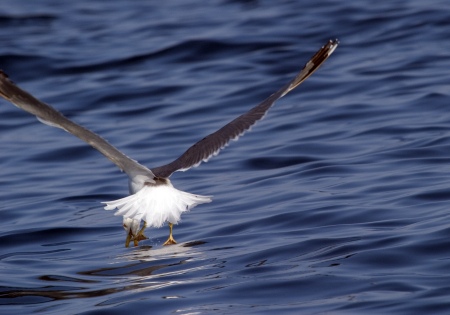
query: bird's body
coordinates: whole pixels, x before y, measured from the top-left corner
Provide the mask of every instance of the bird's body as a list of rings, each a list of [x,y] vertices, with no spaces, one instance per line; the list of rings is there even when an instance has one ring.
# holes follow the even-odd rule
[[[181,214],[191,209],[199,204],[211,202],[212,200],[210,196],[204,196],[191,194],[174,188],[169,179],[156,178],[154,183],[146,182],[142,187],[136,186],[135,189],[130,181],[130,196],[113,201],[103,202],[108,205],[104,209],[109,210],[119,209],[114,215],[122,215],[124,219],[123,225],[126,230],[134,230],[130,235],[130,239],[126,241],[136,240],[137,234],[142,236],[143,230],[140,234],[135,232],[139,230],[141,220],[143,220],[147,226],[158,228],[162,226],[166,221],[172,224],[177,224],[180,220]]]
[[[167,221],[170,228],[170,235],[165,244],[173,244],[172,227],[179,222],[181,214],[200,204],[211,202],[211,196],[204,196],[187,193],[174,188],[169,178],[173,172],[186,170],[197,165],[215,155],[233,139],[236,139],[252,127],[255,123],[263,118],[274,102],[298,86],[316,70],[332,53],[338,45],[337,41],[330,41],[317,52],[293,80],[273,94],[267,99],[244,114],[238,117],[217,131],[204,138],[192,146],[177,159],[168,164],[150,169],[131,159],[125,155],[98,135],[68,119],[52,107],[40,101],[13,83],[6,74],[0,71],[0,95],[18,107],[34,115],[42,122],[53,127],[61,128],[83,140],[102,153],[128,175],[130,196],[117,200],[106,202],[105,210],[117,209],[116,215],[123,215],[123,225],[127,233],[126,247],[132,240],[136,246],[140,240],[146,239],[143,232],[147,226],[160,227]],[[141,229],[141,221],[145,222]]]

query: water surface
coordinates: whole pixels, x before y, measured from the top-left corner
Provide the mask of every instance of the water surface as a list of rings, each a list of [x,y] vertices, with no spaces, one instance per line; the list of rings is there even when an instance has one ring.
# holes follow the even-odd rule
[[[293,93],[280,101],[254,129],[209,162],[185,173],[176,173],[171,179],[178,188],[194,193],[214,196],[214,202],[194,208],[173,231],[180,244],[163,248],[168,228],[147,230],[149,239],[136,248],[124,248],[125,235],[119,218],[102,209],[100,202],[126,196],[128,179],[100,154],[65,132],[38,123],[34,118],[2,100],[0,107],[0,278],[0,313],[5,314],[360,314],[448,314],[450,307],[450,171],[449,50],[450,5],[445,1],[340,2],[336,1],[172,1],[165,3],[82,0],[70,3],[3,1],[0,11],[0,66],[17,83],[79,123],[99,133],[130,156],[151,168],[171,161],[192,144],[261,101],[293,77],[313,53],[330,38],[340,38],[341,45],[321,69]]]

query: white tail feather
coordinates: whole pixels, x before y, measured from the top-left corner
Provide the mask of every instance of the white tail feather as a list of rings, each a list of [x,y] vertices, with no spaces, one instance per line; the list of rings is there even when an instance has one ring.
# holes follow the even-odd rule
[[[212,201],[211,196],[204,196],[192,194],[178,190],[170,185],[159,185],[155,186],[152,185],[148,186],[144,186],[141,190],[134,194],[127,197],[112,201],[104,202],[106,205],[103,209],[110,210],[118,209],[115,214],[138,221],[142,220],[146,221],[147,226],[161,227],[166,221],[175,224],[179,223],[181,214],[191,209],[197,205],[204,203],[208,203]]]

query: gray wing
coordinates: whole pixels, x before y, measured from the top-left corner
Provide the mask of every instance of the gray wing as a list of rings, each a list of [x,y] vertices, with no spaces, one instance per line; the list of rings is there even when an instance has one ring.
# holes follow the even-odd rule
[[[155,176],[149,169],[128,157],[98,135],[68,119],[55,109],[47,104],[40,101],[27,92],[23,90],[13,83],[4,72],[0,71],[0,96],[11,102],[16,106],[36,116],[42,122],[51,126],[60,128],[78,137],[99,151],[131,177],[142,175],[147,176],[151,181]]]
[[[271,106],[279,99],[298,86],[320,67],[323,63],[333,52],[339,44],[338,40],[330,40],[327,44],[317,51],[315,55],[307,62],[303,68],[293,80],[259,104],[244,114],[235,119],[217,131],[207,136],[192,146],[178,158],[169,164],[151,169],[156,176],[166,178],[176,171],[184,171],[194,166],[199,165],[202,161],[206,161],[211,157],[217,155],[221,149],[227,145],[231,140],[236,139],[252,127],[255,123],[263,118]]]

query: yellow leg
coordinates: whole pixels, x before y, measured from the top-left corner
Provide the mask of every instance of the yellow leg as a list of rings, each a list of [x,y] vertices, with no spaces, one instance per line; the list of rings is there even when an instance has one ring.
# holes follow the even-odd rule
[[[131,231],[131,229],[128,233],[125,244],[125,247],[128,248],[129,246],[130,241],[134,238],[133,237]]]
[[[136,235],[133,235],[131,229],[129,231],[126,239],[125,246],[126,247],[128,247],[132,239],[135,247],[138,246],[139,241],[141,241],[149,238],[143,234],[143,233],[147,226],[146,222],[144,220],[144,224],[143,226]]]
[[[169,237],[165,243],[163,244],[164,246],[167,245],[177,244],[177,243],[173,237],[173,224],[171,223],[169,223],[169,227],[170,231]]]
[[[145,220],[143,226],[139,231],[136,236],[134,236],[133,242],[134,240],[134,245],[135,247],[138,246],[138,242],[144,240],[149,239],[143,233],[147,226],[147,224]]]

